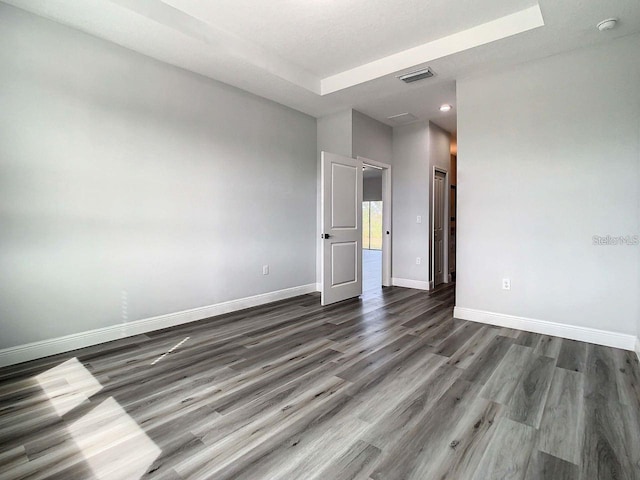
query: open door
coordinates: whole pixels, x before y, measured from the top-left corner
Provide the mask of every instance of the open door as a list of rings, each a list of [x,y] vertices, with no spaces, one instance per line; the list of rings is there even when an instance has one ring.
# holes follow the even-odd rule
[[[322,285],[321,304],[326,305],[362,295],[362,199],[362,161],[322,151],[321,164],[321,200],[322,236]]]

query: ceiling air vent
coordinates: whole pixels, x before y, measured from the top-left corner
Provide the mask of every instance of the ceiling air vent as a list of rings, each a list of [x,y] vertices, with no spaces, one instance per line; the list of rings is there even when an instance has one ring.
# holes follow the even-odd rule
[[[436,74],[428,67],[423,69],[397,76],[397,78],[401,80],[406,83],[410,83],[424,79],[433,77]]]
[[[418,120],[416,116],[412,114],[407,112],[408,113],[403,113],[395,115],[388,117],[387,118],[388,121],[396,125],[398,125],[412,122],[413,121]]]

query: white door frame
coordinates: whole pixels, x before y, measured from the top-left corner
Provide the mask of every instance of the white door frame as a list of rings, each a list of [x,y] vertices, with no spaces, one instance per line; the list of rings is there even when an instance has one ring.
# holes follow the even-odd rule
[[[383,212],[383,228],[382,251],[382,286],[388,287],[392,285],[391,281],[392,275],[392,232],[391,228],[392,224],[392,174],[391,165],[364,157],[357,156],[357,159],[365,164],[382,169],[382,190]]]
[[[435,286],[435,202],[435,183],[436,171],[445,175],[444,198],[444,223],[445,227],[443,251],[443,261],[444,283],[450,283],[449,270],[449,257],[448,253],[450,229],[449,204],[449,192],[450,186],[448,169],[434,165],[432,174],[431,191],[431,216],[430,227],[431,231],[430,244],[430,287],[432,290]]]

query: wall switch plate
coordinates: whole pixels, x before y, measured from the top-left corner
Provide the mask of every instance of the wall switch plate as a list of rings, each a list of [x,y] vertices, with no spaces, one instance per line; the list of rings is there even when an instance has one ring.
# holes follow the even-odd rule
[[[262,269],[263,275],[268,275],[269,273],[269,265],[263,265]]]
[[[416,265],[420,265],[421,263],[421,257],[416,257]]]
[[[422,222],[421,216],[419,214],[416,218],[416,222],[417,224],[421,224]]]
[[[511,288],[511,286],[510,279],[506,278],[502,280],[502,288],[505,290],[510,290]]]

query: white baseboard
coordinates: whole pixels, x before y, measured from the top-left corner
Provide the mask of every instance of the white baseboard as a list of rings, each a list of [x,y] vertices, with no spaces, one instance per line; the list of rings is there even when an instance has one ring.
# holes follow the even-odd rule
[[[465,320],[532,332],[575,340],[633,351],[637,340],[635,336],[627,334],[570,325],[491,312],[460,307],[455,306],[454,311],[454,317]]]
[[[430,282],[398,278],[392,278],[391,281],[392,285],[401,287],[417,289],[422,290],[426,290],[426,291],[430,290]]]
[[[299,286],[215,304],[111,326],[18,346],[0,350],[0,367],[11,365],[102,343],[208,318],[301,295],[316,292],[316,283]]]
[[[635,352],[637,356],[639,361],[640,361],[640,338],[636,338],[635,347]]]

